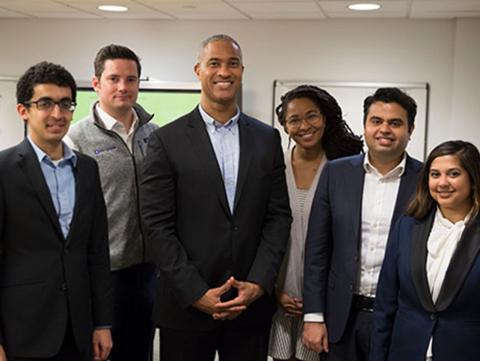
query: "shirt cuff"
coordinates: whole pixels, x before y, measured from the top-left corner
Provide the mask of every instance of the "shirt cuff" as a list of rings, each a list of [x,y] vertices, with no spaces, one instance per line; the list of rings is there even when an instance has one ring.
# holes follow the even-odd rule
[[[324,314],[321,312],[317,313],[308,313],[304,315],[304,322],[319,322],[324,323]]]
[[[101,326],[97,326],[96,325],[95,330],[106,329],[110,329],[113,327],[110,325],[99,325]]]

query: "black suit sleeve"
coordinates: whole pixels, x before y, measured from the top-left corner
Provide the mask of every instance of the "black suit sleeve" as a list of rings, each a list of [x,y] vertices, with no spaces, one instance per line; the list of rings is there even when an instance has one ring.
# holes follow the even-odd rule
[[[144,161],[143,176],[140,193],[141,197],[142,213],[145,224],[148,243],[153,259],[158,265],[162,273],[166,274],[175,296],[181,307],[187,307],[200,298],[210,288],[197,269],[189,260],[186,251],[179,239],[176,227],[176,200],[175,171],[170,162],[157,130],[150,137],[146,156]]]
[[[291,221],[292,221],[285,175],[285,164],[278,131],[275,131],[274,154],[271,188],[260,241],[255,259],[250,269],[247,280],[258,284],[262,286],[266,292],[271,293],[274,287],[286,248],[289,236]]]
[[[398,275],[398,256],[400,237],[399,237],[402,226],[402,220],[406,219],[402,217],[396,224],[387,243],[385,255],[378,282],[373,316],[372,319],[372,332],[370,354],[370,360],[375,361],[387,361],[390,343],[394,321],[398,307],[399,278]]]
[[[88,245],[88,265],[91,288],[92,312],[94,327],[112,325],[112,298],[109,251],[108,240],[108,233],[106,207],[100,183],[98,168],[96,163],[92,162],[93,176],[96,193],[92,196],[96,205],[95,210],[95,215],[92,219],[94,223]]]
[[[304,274],[304,288],[303,292],[305,313],[314,313],[325,312],[325,303],[329,264],[330,260],[332,236],[331,228],[330,189],[330,168],[328,162],[324,168],[320,177],[319,183],[313,201],[309,221],[305,247]]]

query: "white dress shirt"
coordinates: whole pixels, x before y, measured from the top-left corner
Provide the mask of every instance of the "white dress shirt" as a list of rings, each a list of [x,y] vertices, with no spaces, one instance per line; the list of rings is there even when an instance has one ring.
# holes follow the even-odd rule
[[[369,297],[374,297],[381,267],[383,262],[388,237],[401,179],[405,169],[406,159],[406,153],[399,164],[385,175],[382,175],[370,162],[368,156],[365,156],[364,163],[365,174],[362,203],[360,263],[359,278],[356,287],[355,293]]]
[[[119,135],[126,144],[128,148],[131,153],[133,152],[133,139],[134,131],[138,123],[138,116],[136,112],[132,109],[133,117],[133,121],[128,132],[126,130],[123,124],[110,115],[101,108],[97,102],[95,109],[96,112],[105,129],[112,131]],[[78,150],[78,148],[67,134],[63,139],[63,140],[71,149]]]
[[[385,175],[383,175],[370,163],[368,155],[365,156],[363,165],[365,170],[365,174],[362,203],[361,244],[361,258],[359,274],[359,279],[354,293],[374,298],[381,266],[383,262],[390,227],[402,175],[405,171],[406,159],[406,153],[399,164]],[[324,313],[309,313],[304,316],[304,322],[324,322]]]
[[[135,128],[138,122],[138,117],[135,111],[132,111],[133,115],[133,121],[127,133],[123,124],[110,115],[101,108],[97,102],[96,108],[95,108],[98,115],[107,130],[110,130],[116,133],[122,138],[129,148],[130,152],[132,152],[133,146],[133,137]]]

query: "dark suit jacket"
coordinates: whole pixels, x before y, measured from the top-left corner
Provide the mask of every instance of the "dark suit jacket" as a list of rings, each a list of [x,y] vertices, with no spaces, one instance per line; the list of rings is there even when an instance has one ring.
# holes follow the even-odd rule
[[[361,227],[362,199],[365,173],[363,165],[364,155],[358,155],[339,159],[327,163],[321,175],[312,206],[306,243],[305,254],[304,299],[304,313],[324,312],[330,342],[338,342],[343,334],[347,323],[351,308],[353,294],[359,273],[359,268],[361,244]],[[421,167],[421,163],[407,156],[405,170],[401,179],[391,225],[401,216],[415,190],[417,175]]]
[[[75,169],[76,193],[74,213],[69,234],[66,240],[63,236],[48,188],[35,153],[29,142],[26,138],[21,144],[0,152],[0,342],[5,348],[8,356],[44,358],[57,353],[63,340],[69,314],[77,347],[82,351],[91,343],[92,327],[111,324],[111,297],[107,229],[105,207],[100,186],[97,166],[94,160],[78,153],[78,161]]]
[[[144,175],[141,190],[142,211],[154,260],[160,268],[158,292],[153,317],[160,326],[178,329],[213,329],[220,322],[190,306],[209,289],[220,286],[232,275],[237,279],[251,281],[260,285],[268,292],[272,291],[288,240],[291,218],[285,179],[283,158],[278,131],[242,113],[239,119],[240,155],[237,185],[233,215],[228,205],[222,177],[204,122],[197,107],[192,112],[157,130],[151,135],[144,165]],[[234,323],[255,324],[269,322],[274,309],[275,299],[267,294],[254,302]],[[232,298],[235,294],[231,293],[224,298]]]
[[[433,360],[438,361],[465,361],[478,359],[480,354],[480,260],[478,256],[480,248],[480,217],[478,216],[465,229],[449,264],[436,304],[434,305],[430,293],[426,273],[427,242],[434,218],[434,211],[422,221],[405,216],[400,219],[391,235],[379,281],[373,321],[371,361],[405,361],[424,361],[430,338],[433,334]]]

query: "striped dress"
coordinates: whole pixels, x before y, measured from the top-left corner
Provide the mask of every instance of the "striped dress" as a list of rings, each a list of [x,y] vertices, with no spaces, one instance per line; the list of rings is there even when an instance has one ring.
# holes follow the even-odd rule
[[[289,244],[276,287],[278,292],[284,292],[293,297],[302,298],[303,278],[304,248],[311,206],[321,171],[327,160],[324,156],[316,173],[310,189],[297,189],[291,161],[292,150],[285,153],[286,176],[293,219]],[[280,306],[273,318],[270,338],[269,355],[276,359],[289,359],[293,356],[300,360],[311,361],[319,361],[319,355],[305,347],[302,342],[303,322],[301,317],[286,317],[283,310]]]

